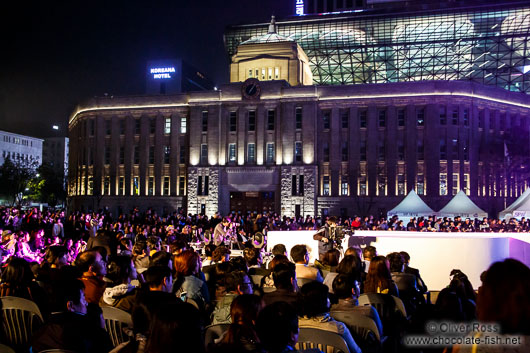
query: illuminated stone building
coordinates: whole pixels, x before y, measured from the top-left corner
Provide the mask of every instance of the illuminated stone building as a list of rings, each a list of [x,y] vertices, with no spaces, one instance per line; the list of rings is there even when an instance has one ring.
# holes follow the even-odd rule
[[[522,28],[530,27],[520,16],[528,11],[520,6],[500,11],[498,16],[486,16],[487,8],[468,21],[472,10],[466,9],[465,16],[446,11],[444,15],[429,14],[427,22],[393,18],[384,20],[375,16],[368,21],[378,28],[360,30],[356,23],[369,20],[337,17],[307,18],[264,25],[237,26],[228,30],[225,38],[231,58],[231,83],[220,86],[218,90],[149,96],[96,98],[80,106],[70,119],[70,203],[73,208],[95,209],[107,206],[116,211],[152,207],[160,213],[183,208],[189,213],[213,213],[274,211],[283,215],[326,215],[383,214],[401,201],[412,188],[436,211],[462,188],[478,206],[494,215],[521,194],[528,185],[526,177],[511,166],[506,150],[517,141],[516,149],[528,154],[530,114],[525,58],[518,39]],[[509,56],[506,51],[490,51],[476,38],[461,34],[480,23],[512,33],[495,38],[497,45],[516,45]],[[373,45],[377,33],[388,35],[385,46]],[[508,17],[520,22],[517,30],[507,25]],[[398,35],[415,36],[406,46]],[[444,57],[436,57],[445,44]],[[440,32],[433,31],[433,23],[438,23]],[[485,53],[478,60],[476,50]],[[438,41],[428,44],[438,33]]]

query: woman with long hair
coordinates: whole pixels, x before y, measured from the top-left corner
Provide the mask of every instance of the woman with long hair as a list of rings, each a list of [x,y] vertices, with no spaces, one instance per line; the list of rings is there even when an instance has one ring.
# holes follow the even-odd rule
[[[130,257],[128,256],[116,256],[110,260],[108,264],[106,278],[111,281],[107,286],[100,301],[100,305],[112,306],[131,313],[135,301],[136,289],[131,283],[131,280],[136,279],[137,275],[136,269]]]
[[[205,307],[210,301],[208,288],[205,282],[198,278],[200,270],[201,263],[199,254],[192,250],[184,250],[174,258],[174,263],[175,279],[172,291],[176,296],[185,300],[189,298],[196,302],[201,310],[205,308]]]
[[[391,276],[389,263],[385,256],[375,256],[370,262],[369,268],[364,285],[364,293],[375,293],[390,294],[398,297],[398,290],[396,285],[393,281]]]
[[[29,264],[25,259],[13,257],[7,262],[7,266],[3,269],[0,281],[0,297],[7,296],[13,296],[31,300],[36,303],[44,317],[47,317],[49,313],[49,307],[47,294],[34,280],[34,276]]]

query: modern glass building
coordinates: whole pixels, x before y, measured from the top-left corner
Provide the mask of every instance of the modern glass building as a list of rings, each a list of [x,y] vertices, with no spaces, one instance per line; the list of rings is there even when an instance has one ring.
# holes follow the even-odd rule
[[[530,5],[528,1],[502,1],[497,4],[467,6],[460,1],[454,8],[412,9],[403,6],[399,11],[384,9],[368,9],[337,13],[303,16],[277,22],[278,34],[296,41],[306,53],[310,61],[314,84],[323,85],[380,83],[433,80],[465,80],[498,87],[511,91],[530,93]],[[225,44],[231,58],[236,52],[239,44],[249,39],[267,34],[269,23],[229,26],[225,33]]]

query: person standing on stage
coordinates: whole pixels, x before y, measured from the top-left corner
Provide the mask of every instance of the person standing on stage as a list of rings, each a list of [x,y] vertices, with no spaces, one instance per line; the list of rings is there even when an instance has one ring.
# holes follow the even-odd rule
[[[218,246],[222,244],[226,240],[228,228],[230,224],[230,220],[228,218],[224,217],[221,222],[217,224],[214,230],[213,239],[214,245]]]
[[[340,231],[337,227],[337,222],[336,218],[332,216],[326,221],[326,225],[320,229],[313,235],[313,239],[319,241],[318,246],[319,259],[322,261],[325,253],[330,250],[334,248],[334,242],[338,237]]]

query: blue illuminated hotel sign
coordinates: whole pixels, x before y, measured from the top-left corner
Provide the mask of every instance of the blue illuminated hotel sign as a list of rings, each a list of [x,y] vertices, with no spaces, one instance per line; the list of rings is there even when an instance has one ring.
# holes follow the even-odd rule
[[[295,0],[295,14],[298,16],[303,16],[304,14],[304,0]]]
[[[170,79],[172,78],[171,74],[176,72],[176,71],[174,67],[161,67],[157,68],[151,68],[149,72],[153,75],[153,79]]]

